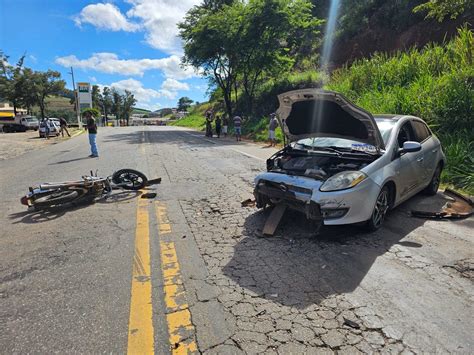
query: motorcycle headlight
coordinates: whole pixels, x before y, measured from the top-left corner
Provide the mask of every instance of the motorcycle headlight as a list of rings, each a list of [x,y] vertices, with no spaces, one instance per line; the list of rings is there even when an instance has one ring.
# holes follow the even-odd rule
[[[367,176],[365,173],[358,171],[343,171],[332,176],[324,182],[320,188],[320,191],[326,192],[329,191],[334,191],[346,189],[354,187],[367,178]]]

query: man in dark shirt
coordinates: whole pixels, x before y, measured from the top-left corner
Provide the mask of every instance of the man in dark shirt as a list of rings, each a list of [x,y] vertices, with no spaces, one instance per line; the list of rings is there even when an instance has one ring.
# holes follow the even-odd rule
[[[64,136],[64,131],[66,132],[69,137],[71,137],[69,133],[67,128],[68,126],[67,121],[62,117],[59,118],[60,124],[60,132],[62,135],[63,138]]]
[[[88,131],[89,137],[89,141],[91,149],[91,155],[88,157],[97,157],[99,156],[97,147],[96,142],[97,130],[97,126],[95,120],[92,116],[92,114],[88,111],[84,112],[84,116],[86,120],[86,130]]]

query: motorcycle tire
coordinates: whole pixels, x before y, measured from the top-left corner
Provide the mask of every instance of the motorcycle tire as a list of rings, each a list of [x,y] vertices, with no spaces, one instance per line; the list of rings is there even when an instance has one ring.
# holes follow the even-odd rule
[[[117,171],[112,175],[112,181],[114,184],[121,185],[121,188],[128,190],[139,190],[145,187],[148,181],[147,177],[142,173],[138,171],[131,169],[121,169]]]
[[[51,194],[46,195],[34,200],[33,206],[38,207],[48,207],[67,203],[71,202],[76,199],[79,195],[78,191],[70,190],[64,190],[60,191],[52,191]]]

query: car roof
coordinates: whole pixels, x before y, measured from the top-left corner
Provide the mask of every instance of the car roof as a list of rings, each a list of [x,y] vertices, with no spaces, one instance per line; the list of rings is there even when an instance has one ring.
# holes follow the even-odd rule
[[[388,120],[396,122],[397,121],[404,117],[404,115],[396,114],[374,114],[374,119],[377,121]]]

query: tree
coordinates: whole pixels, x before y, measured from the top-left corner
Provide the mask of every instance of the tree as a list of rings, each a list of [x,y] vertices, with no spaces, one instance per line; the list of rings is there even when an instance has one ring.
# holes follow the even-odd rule
[[[133,110],[133,106],[135,105],[137,101],[134,96],[130,91],[126,90],[125,89],[125,93],[122,97],[123,106],[123,110],[122,111],[127,123],[127,127],[129,124],[129,120]]]
[[[93,84],[91,93],[92,99],[92,107],[96,108],[100,110],[101,106],[101,95],[100,90],[98,85],[94,85]]]
[[[21,91],[21,96],[19,101],[22,106],[27,109],[27,113],[31,114],[33,106],[37,104],[37,97],[35,89],[35,73],[29,68],[24,68],[22,74],[17,83],[20,93]]]
[[[12,103],[15,116],[17,113],[17,108],[20,102],[22,95],[21,89],[23,87],[20,82],[21,81],[23,66],[25,55],[21,56],[16,65],[14,66],[10,65],[8,62],[9,57],[0,51],[0,97],[7,100]]]
[[[417,6],[413,9],[413,12],[427,12],[426,18],[434,18],[441,22],[448,16],[452,19],[456,18],[470,8],[474,7],[474,0],[431,0]]]
[[[191,105],[193,102],[193,100],[187,97],[181,97],[178,102],[178,111],[187,111],[187,110]]]
[[[122,99],[122,97],[118,91],[114,88],[113,87],[111,91],[112,101],[112,111],[111,111],[115,116],[118,121],[121,117]]]
[[[50,70],[44,72],[33,72],[33,80],[34,90],[36,97],[36,101],[40,109],[41,116],[44,120],[45,114],[46,104],[45,100],[47,96],[60,93],[65,87],[65,81],[60,79],[61,76],[59,72]]]
[[[257,84],[264,76],[271,78],[277,78],[294,65],[294,52],[303,42],[307,42],[310,36],[314,42],[314,36],[318,33],[316,30],[322,21],[313,17],[311,12],[312,6],[310,0],[250,0],[245,2],[235,1],[215,7],[195,6],[187,14],[183,22],[179,24],[180,35],[184,42],[184,63],[203,70],[210,83],[220,89],[227,113],[231,116],[234,104],[240,95],[244,95],[247,111],[251,112]]]
[[[106,123],[108,120],[108,113],[109,113],[111,109],[113,104],[110,90],[108,87],[104,87],[102,91],[101,100],[101,104],[104,114]]]

